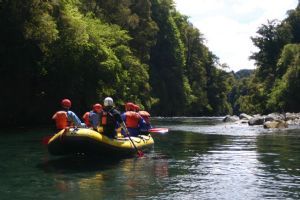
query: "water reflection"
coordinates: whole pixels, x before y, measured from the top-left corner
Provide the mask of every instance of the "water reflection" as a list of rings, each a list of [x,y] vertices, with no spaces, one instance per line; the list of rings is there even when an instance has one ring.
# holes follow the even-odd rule
[[[153,117],[152,119],[151,117],[153,124],[155,124],[157,126],[161,126],[177,125],[181,125],[183,124],[187,126],[194,125],[214,125],[222,123],[223,117]]]
[[[85,157],[51,157],[48,153],[36,139],[40,137],[39,132],[9,134],[0,140],[1,149],[0,154],[1,160],[6,161],[0,163],[0,168],[2,172],[0,179],[0,189],[1,199],[32,199],[32,197],[40,197],[44,199],[147,199],[261,199],[300,199],[300,128],[274,131],[274,130],[267,131],[259,127],[253,127],[237,124],[222,124],[219,119],[188,118],[176,119],[167,118],[166,122],[162,118],[157,121],[157,127],[169,127],[170,133],[162,135],[158,134],[153,135],[155,142],[154,149],[142,158],[105,159]]]
[[[131,199],[138,196],[142,197],[146,195],[151,196],[155,192],[161,192],[165,189],[162,187],[157,187],[160,183],[161,180],[167,178],[169,175],[169,168],[166,156],[156,154],[153,152],[141,158],[111,159],[88,158],[84,156],[68,157],[64,157],[43,162],[37,166],[48,174],[49,172],[54,183],[53,191],[59,191],[61,196],[68,199],[74,196],[74,195],[83,199]]]
[[[255,199],[259,196],[255,185],[257,181],[257,177],[255,175],[259,169],[255,168],[259,163],[256,158],[256,153],[252,151],[255,147],[255,143],[252,137],[248,138],[220,137],[224,139],[215,140],[213,143],[215,135],[207,136],[198,138],[198,140],[206,138],[206,142],[200,142],[198,147],[188,145],[188,149],[192,149],[197,152],[182,160],[175,160],[171,167],[176,168],[176,173],[170,179],[167,184],[167,190],[172,192],[155,198],[160,199],[216,199],[216,197],[222,197],[225,199],[242,199],[246,196],[250,199]],[[201,145],[206,146],[205,150],[201,149]],[[180,174],[178,173],[179,169],[182,169]],[[189,145],[190,141],[186,140]]]
[[[259,153],[258,160],[264,165],[260,168],[264,172],[257,175],[260,177],[261,181],[260,187],[264,188],[266,186],[271,190],[276,192],[282,198],[290,198],[299,199],[300,195],[299,193],[300,179],[300,143],[299,130],[290,130],[283,132],[279,132],[277,131],[269,134],[263,135],[259,135],[257,138],[257,152]],[[270,194],[265,194],[265,197],[270,197]]]

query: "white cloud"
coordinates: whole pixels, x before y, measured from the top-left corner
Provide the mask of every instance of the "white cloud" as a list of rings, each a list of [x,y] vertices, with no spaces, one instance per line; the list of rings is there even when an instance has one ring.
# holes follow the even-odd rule
[[[206,39],[207,45],[213,53],[219,57],[221,63],[227,63],[230,67],[230,69],[236,71],[242,68],[254,68],[254,62],[248,59],[252,52],[257,51],[250,40],[250,36],[254,36],[260,25],[267,23],[267,20],[277,19],[281,20],[285,18],[288,10],[293,9],[297,6],[298,0],[253,0],[249,1],[241,0],[175,0],[177,10],[178,10],[185,15],[190,16],[190,20],[204,35]]]

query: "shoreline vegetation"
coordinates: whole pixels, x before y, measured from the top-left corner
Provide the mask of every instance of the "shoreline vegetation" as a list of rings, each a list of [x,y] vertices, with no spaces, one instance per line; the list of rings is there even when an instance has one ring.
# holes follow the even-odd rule
[[[220,63],[219,58],[205,45],[205,35],[190,22],[188,17],[177,11],[173,0],[131,0],[107,1],[93,0],[89,1],[77,0],[43,1],[39,0],[3,0],[0,6],[0,60],[1,86],[0,121],[5,126],[37,126],[51,123],[51,115],[58,110],[60,100],[66,98],[71,99],[73,103],[72,109],[79,116],[89,110],[96,103],[101,103],[105,97],[110,96],[115,99],[117,108],[123,108],[125,102],[134,102],[143,110],[147,110],[154,116],[223,116],[228,114],[249,113],[300,112],[300,38],[300,2],[294,10],[287,11],[287,18],[281,21],[270,19],[259,27],[256,36],[251,38],[258,50],[250,56],[257,66],[255,70],[242,70],[238,72],[227,72],[227,63]]]

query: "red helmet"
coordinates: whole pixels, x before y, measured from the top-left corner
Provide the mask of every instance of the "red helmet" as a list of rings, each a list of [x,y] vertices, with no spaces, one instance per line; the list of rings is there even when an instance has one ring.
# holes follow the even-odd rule
[[[134,104],[131,102],[127,102],[125,105],[125,110],[128,111],[134,111],[135,107],[134,109]]]
[[[93,110],[98,113],[102,111],[102,105],[98,103],[93,105]]]
[[[136,112],[140,111],[140,107],[138,105],[134,105],[134,109]]]
[[[61,106],[65,108],[70,108],[71,106],[71,101],[68,99],[63,99],[61,102]]]

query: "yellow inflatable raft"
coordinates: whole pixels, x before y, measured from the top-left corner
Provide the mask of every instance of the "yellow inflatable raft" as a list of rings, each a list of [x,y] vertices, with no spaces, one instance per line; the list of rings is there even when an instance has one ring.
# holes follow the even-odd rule
[[[71,128],[68,130],[62,130],[56,134],[49,140],[48,145],[48,150],[50,154],[55,155],[61,155],[76,154],[80,153],[85,154],[90,154],[102,156],[118,156],[133,155],[137,153],[132,143],[128,137],[121,137],[116,139],[112,139],[100,133],[90,129],[84,128],[79,128],[77,129]],[[145,151],[149,149],[154,145],[154,141],[150,134],[148,135],[141,135],[137,137],[130,137],[134,143],[138,150],[141,150]]]

